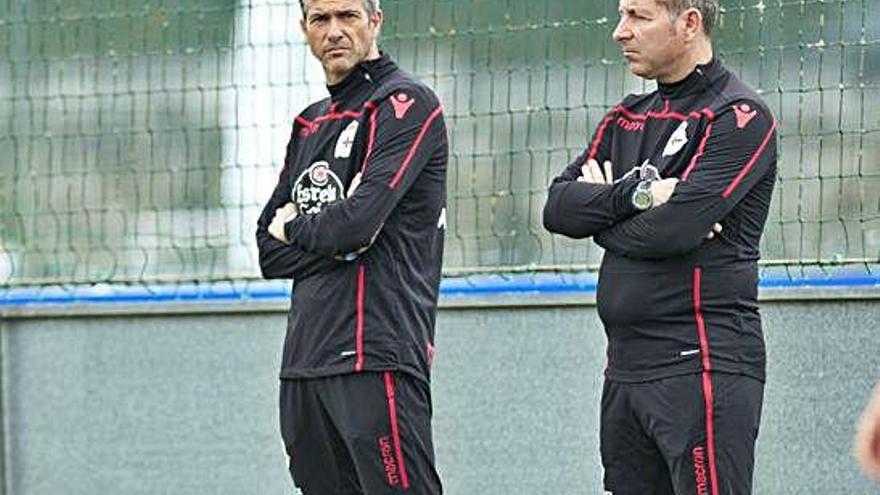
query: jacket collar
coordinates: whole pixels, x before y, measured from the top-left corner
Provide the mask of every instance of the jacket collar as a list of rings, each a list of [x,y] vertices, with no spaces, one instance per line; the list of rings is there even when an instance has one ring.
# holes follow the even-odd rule
[[[667,84],[662,84],[658,83],[658,90],[660,95],[665,99],[675,99],[702,92],[727,73],[717,58],[713,57],[708,63],[702,65],[698,65],[689,75],[682,80],[675,83]]]
[[[386,53],[380,51],[380,57],[376,59],[360,62],[344,80],[334,85],[328,85],[327,88],[331,96],[332,102],[337,102],[342,101],[354,94],[365,84],[378,85],[389,74],[397,69],[397,66]]]

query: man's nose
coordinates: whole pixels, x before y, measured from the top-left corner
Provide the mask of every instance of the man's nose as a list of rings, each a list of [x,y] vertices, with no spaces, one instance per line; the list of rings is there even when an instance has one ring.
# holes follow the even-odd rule
[[[625,16],[619,21],[612,34],[612,38],[619,43],[628,39],[632,38],[632,33],[629,27]]]
[[[327,34],[328,40],[332,42],[338,41],[343,38],[342,23],[333,17],[331,17],[328,27]]]

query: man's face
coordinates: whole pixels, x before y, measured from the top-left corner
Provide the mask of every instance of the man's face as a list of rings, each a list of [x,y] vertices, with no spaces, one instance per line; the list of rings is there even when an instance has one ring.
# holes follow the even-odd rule
[[[356,64],[368,59],[378,57],[376,38],[382,22],[382,12],[378,10],[369,15],[364,0],[307,0],[305,16],[300,25],[315,57],[320,61],[324,68],[328,84],[335,84],[342,81],[354,68]]]
[[[613,39],[621,45],[624,57],[628,60],[631,72],[638,76],[648,79],[656,79],[660,82],[676,82],[668,79],[678,73],[687,48],[683,34],[683,24],[680,17],[672,19],[668,10],[665,6],[657,4],[656,0],[619,0],[620,20],[613,33]]]

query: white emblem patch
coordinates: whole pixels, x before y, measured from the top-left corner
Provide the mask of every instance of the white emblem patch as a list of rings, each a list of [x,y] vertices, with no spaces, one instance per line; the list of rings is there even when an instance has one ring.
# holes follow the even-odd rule
[[[447,226],[447,210],[444,206],[441,211],[438,221],[437,228],[441,230],[445,230]]]
[[[684,121],[674,132],[665,146],[662,156],[665,157],[677,154],[684,146],[688,141],[687,131],[688,127],[688,122]]]
[[[339,136],[336,145],[334,154],[335,158],[349,158],[351,153],[352,148],[359,125],[358,121],[352,121]]]
[[[291,199],[298,207],[300,213],[311,214],[320,212],[323,207],[344,197],[344,191],[342,183],[339,178],[330,168],[329,164],[325,161],[320,161],[313,164],[299,176],[293,186],[291,193]]]

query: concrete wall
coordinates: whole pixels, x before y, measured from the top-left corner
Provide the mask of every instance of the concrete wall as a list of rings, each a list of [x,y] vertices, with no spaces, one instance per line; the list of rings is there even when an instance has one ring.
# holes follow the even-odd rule
[[[2,372],[2,404],[5,493],[17,495],[225,495],[293,494],[277,429],[276,376],[285,320],[281,311],[192,315],[130,315],[11,319],[0,321]],[[445,309],[439,315],[434,383],[435,427],[438,462],[448,495],[584,495],[602,493],[598,446],[598,406],[605,343],[594,307],[583,306],[510,309]],[[877,301],[764,302],[764,314],[770,364],[763,423],[757,457],[756,494],[872,494],[880,488],[861,478],[849,455],[854,421],[880,371]]]

